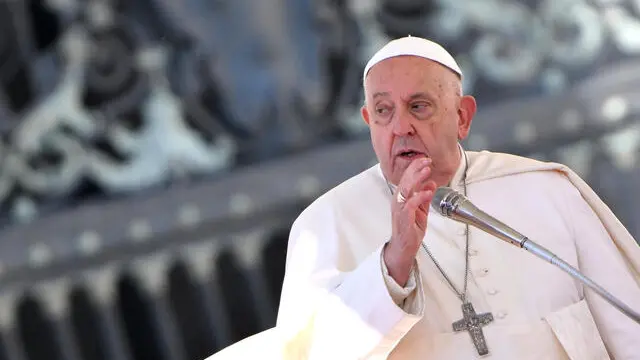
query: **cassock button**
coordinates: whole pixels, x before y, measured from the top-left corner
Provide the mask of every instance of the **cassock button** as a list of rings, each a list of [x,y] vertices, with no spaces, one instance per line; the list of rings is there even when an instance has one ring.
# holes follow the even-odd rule
[[[489,271],[489,269],[488,268],[484,268],[479,271],[478,276],[483,277],[487,275],[488,275]]]
[[[490,289],[488,292],[489,295],[494,295],[498,293],[499,292],[495,289]]]
[[[478,253],[479,252],[475,249],[471,249],[470,248],[469,253],[472,256],[476,256]]]

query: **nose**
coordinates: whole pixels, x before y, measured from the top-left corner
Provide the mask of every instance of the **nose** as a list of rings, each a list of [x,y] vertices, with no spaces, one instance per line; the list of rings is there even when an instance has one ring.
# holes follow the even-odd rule
[[[411,135],[415,134],[415,129],[413,126],[410,115],[403,111],[399,111],[401,112],[397,112],[397,116],[392,121],[393,131],[396,136],[404,136]]]

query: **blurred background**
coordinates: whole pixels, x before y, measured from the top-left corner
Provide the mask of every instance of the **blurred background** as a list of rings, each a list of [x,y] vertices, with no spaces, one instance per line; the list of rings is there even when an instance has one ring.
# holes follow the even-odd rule
[[[0,359],[19,360],[143,359],[198,360],[275,324],[289,227],[300,211],[318,195],[375,163],[366,128],[360,117],[362,68],[369,57],[390,38],[411,34],[439,41],[456,56],[465,74],[465,91],[477,97],[480,108],[465,146],[471,150],[489,149],[565,163],[579,173],[605,200],[637,239],[640,234],[640,156],[640,0],[5,0],[0,0]]]

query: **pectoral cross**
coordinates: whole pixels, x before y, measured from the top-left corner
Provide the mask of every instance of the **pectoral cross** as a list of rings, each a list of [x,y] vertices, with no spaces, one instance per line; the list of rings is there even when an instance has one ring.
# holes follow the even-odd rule
[[[489,352],[484,335],[482,331],[482,327],[487,325],[493,321],[493,315],[489,313],[476,314],[472,304],[468,302],[462,303],[463,318],[453,323],[453,332],[468,331],[479,355],[487,355]]]

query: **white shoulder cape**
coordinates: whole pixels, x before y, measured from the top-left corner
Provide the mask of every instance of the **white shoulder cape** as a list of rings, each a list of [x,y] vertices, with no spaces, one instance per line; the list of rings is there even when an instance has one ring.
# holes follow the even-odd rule
[[[467,151],[470,164],[467,175],[467,182],[470,184],[527,172],[548,171],[561,173],[570,181],[597,215],[626,262],[630,272],[640,287],[640,246],[605,203],[600,198],[574,171],[562,164],[540,161],[513,155],[486,151],[478,152]],[[310,344],[314,338],[314,327],[315,317],[312,313],[306,320],[308,324],[292,334],[290,329],[283,330],[276,326],[234,344],[211,356],[207,360],[242,359],[250,358],[298,360],[307,359]],[[343,195],[356,191],[361,196],[381,197],[390,196],[378,164],[351,178],[321,196],[304,211],[296,221],[297,225],[316,222],[313,209],[320,207],[345,205],[340,200]],[[351,349],[352,353],[359,353],[362,358],[372,351],[363,344],[362,351]],[[368,191],[373,193],[361,194]],[[354,341],[356,348],[358,342]]]

